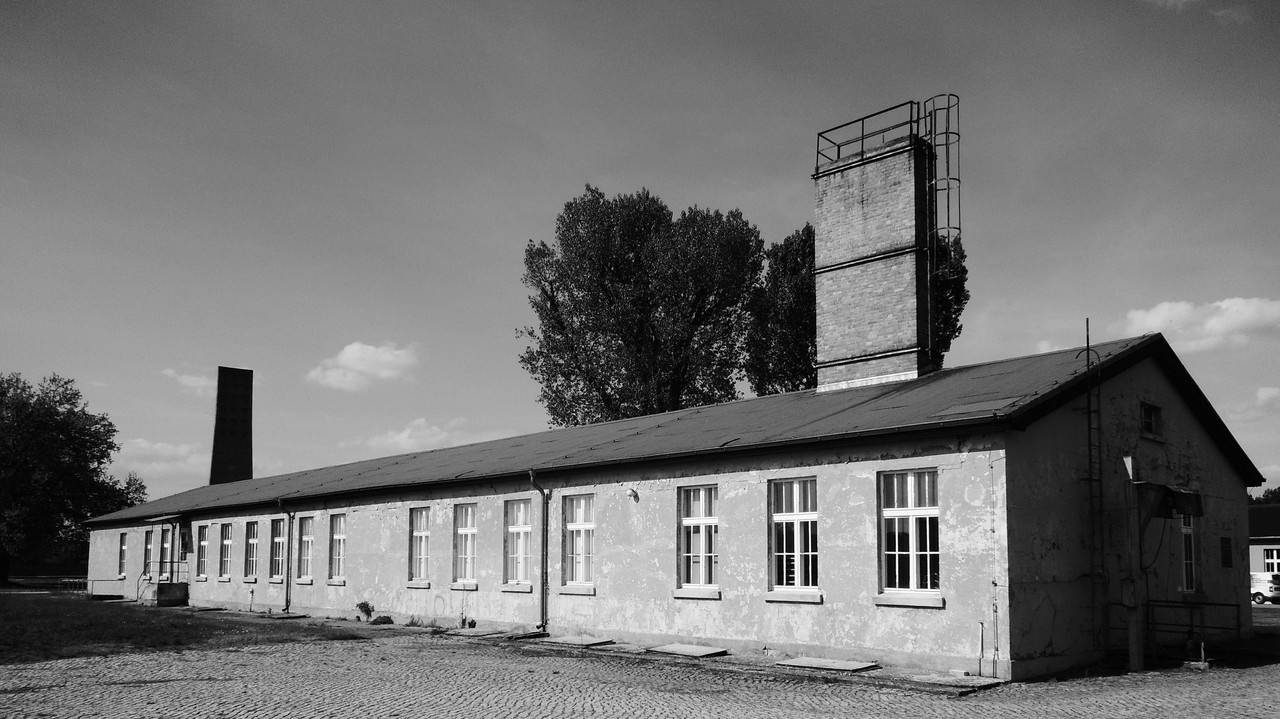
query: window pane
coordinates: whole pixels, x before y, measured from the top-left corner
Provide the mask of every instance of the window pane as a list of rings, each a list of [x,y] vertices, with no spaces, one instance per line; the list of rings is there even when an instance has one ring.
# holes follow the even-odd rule
[[[716,487],[704,488],[704,512],[703,516],[709,517],[713,517],[717,516],[717,509],[718,491]]]
[[[817,512],[816,480],[810,479],[798,482],[800,494],[800,512]]]

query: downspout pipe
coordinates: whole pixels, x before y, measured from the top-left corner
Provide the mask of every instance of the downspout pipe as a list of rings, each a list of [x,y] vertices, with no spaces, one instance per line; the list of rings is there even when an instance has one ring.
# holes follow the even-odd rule
[[[284,580],[285,598],[283,612],[287,614],[290,610],[291,604],[292,570],[291,566],[294,513],[283,508],[282,498],[277,498],[277,506],[280,513],[284,513],[288,517],[284,550],[285,558],[285,573]]]
[[[529,477],[531,485],[541,495],[542,503],[542,536],[540,557],[541,565],[539,600],[540,612],[540,623],[535,627],[540,631],[546,631],[548,623],[549,566],[549,515],[550,493],[537,483],[535,469],[529,468]]]

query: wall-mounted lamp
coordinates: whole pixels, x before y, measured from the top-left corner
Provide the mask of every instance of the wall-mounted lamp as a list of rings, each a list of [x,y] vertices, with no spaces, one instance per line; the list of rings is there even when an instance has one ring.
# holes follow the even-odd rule
[[[1122,459],[1128,476],[1131,481],[1135,480],[1134,458],[1129,455],[1125,455]]]
[[[632,488],[628,488],[627,492],[627,496],[631,498],[634,502],[639,503],[639,495],[636,489]]]

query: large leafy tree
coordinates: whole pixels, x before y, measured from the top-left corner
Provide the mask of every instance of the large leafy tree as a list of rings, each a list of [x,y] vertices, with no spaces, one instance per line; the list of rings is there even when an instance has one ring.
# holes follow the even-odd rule
[[[539,325],[521,331],[530,342],[519,363],[543,386],[539,397],[555,426],[566,426],[623,418],[736,399],[748,316],[747,304],[762,267],[762,244],[758,231],[736,210],[724,213],[692,207],[675,219],[665,203],[647,191],[607,198],[601,191],[588,185],[584,193],[568,202],[557,219],[554,244],[530,242],[526,247],[524,278]]]
[[[762,282],[754,289],[750,307],[751,322],[746,341],[745,371],[753,392],[762,395],[801,390],[816,386],[816,321],[814,263],[814,228],[809,223],[766,251],[767,268]]]
[[[116,429],[106,414],[92,414],[72,380],[53,374],[34,387],[16,373],[0,376],[0,582],[7,582],[10,556],[35,561],[57,561],[83,554],[88,535],[82,524],[86,519],[146,501],[146,490],[141,480],[132,472],[122,483],[106,473],[106,467],[118,446],[114,440]]]

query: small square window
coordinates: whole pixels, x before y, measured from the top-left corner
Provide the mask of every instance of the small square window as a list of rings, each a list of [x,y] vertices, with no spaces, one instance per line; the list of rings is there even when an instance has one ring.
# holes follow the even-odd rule
[[[1140,429],[1142,434],[1154,438],[1159,438],[1163,436],[1163,424],[1162,411],[1160,407],[1146,403],[1141,403],[1140,408]]]

